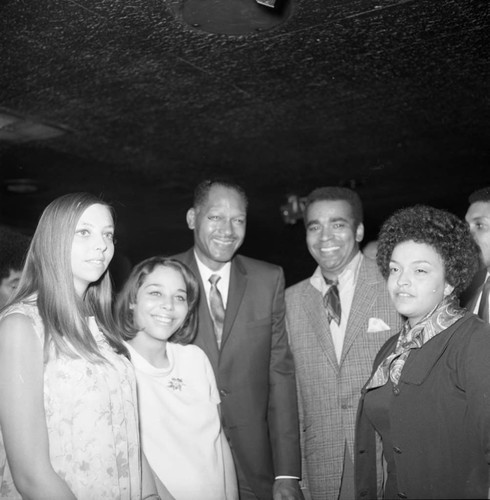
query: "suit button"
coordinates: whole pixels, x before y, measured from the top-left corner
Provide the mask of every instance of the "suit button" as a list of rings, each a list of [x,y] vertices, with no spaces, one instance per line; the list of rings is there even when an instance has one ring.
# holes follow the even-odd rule
[[[220,389],[219,392],[220,396],[224,398],[225,397],[229,394],[227,390],[223,389]]]
[[[398,454],[401,454],[402,453],[401,449],[395,446],[394,448],[393,446],[393,451]]]

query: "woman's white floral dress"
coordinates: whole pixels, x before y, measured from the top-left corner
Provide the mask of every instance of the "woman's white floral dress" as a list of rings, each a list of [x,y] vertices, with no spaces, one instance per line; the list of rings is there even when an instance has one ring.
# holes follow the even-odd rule
[[[49,441],[50,458],[53,468],[68,484],[78,500],[135,500],[141,498],[141,472],[135,376],[131,363],[124,357],[116,354],[109,345],[98,328],[94,319],[90,317],[90,327],[100,350],[109,363],[93,363],[83,359],[72,359],[65,356],[51,356],[45,367],[44,378],[44,402]],[[3,439],[0,434],[0,498],[16,499],[21,498],[14,486],[6,458]],[[14,313],[24,314],[31,319],[40,341],[44,342],[43,324],[36,305],[23,303],[8,308],[1,317]]]

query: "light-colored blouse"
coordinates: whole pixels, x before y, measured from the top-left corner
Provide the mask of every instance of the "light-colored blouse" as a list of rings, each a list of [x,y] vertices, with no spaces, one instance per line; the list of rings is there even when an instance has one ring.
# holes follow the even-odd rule
[[[168,368],[155,368],[128,343],[132,362],[136,368],[141,426],[142,446],[149,463],[154,472],[177,500],[234,500],[238,498],[235,472],[228,443],[222,434],[218,406],[220,401],[211,364],[203,351],[198,346],[167,343]]]
[[[89,320],[90,329],[100,351],[106,359],[107,363],[93,363],[83,358],[73,359],[63,355],[56,356],[53,350],[44,369],[44,403],[49,441],[50,460],[54,470],[69,486],[78,500],[135,500],[141,498],[141,471],[135,374],[131,363],[125,357],[115,353],[99,329],[95,320],[92,316]],[[14,485],[6,458],[3,437],[0,432],[0,498],[17,499],[21,498]],[[35,303],[18,303],[7,309],[0,318],[17,312],[30,318],[39,341],[44,344],[44,327]]]

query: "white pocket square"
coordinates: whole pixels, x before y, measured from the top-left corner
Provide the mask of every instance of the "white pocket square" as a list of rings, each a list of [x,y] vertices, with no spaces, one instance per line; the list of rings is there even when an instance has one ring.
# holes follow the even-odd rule
[[[374,317],[369,318],[367,333],[375,332],[390,330],[390,328],[382,319]]]

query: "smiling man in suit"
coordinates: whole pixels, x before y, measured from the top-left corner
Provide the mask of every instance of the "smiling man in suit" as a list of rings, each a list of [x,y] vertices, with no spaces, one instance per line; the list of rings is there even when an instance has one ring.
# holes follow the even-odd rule
[[[230,443],[236,466],[241,500],[294,500],[303,498],[299,488],[300,466],[299,433],[294,368],[285,328],[284,275],[280,267],[236,254],[244,239],[246,230],[247,198],[242,188],[231,182],[208,180],[196,187],[193,206],[187,213],[188,227],[194,232],[194,247],[175,257],[190,267],[200,282],[199,326],[195,344],[202,348],[208,356],[213,367],[221,397],[221,409],[223,428]]]
[[[314,190],[306,199],[304,216],[307,248],[318,265],[312,277],[286,289],[286,312],[287,328],[296,368],[299,407],[304,486],[313,500],[354,499],[353,448],[356,414],[362,387],[370,375],[374,358],[385,341],[400,330],[401,319],[391,303],[385,283],[374,261],[364,256],[358,248],[364,234],[362,203],[356,192],[342,187],[325,187]]]
[[[482,268],[478,271],[469,287],[461,296],[461,304],[471,311],[478,315],[486,322],[490,322],[489,310],[490,294],[490,187],[485,187],[474,192],[470,195],[468,200],[470,204],[465,217],[467,223],[473,237],[480,249],[480,253]]]

